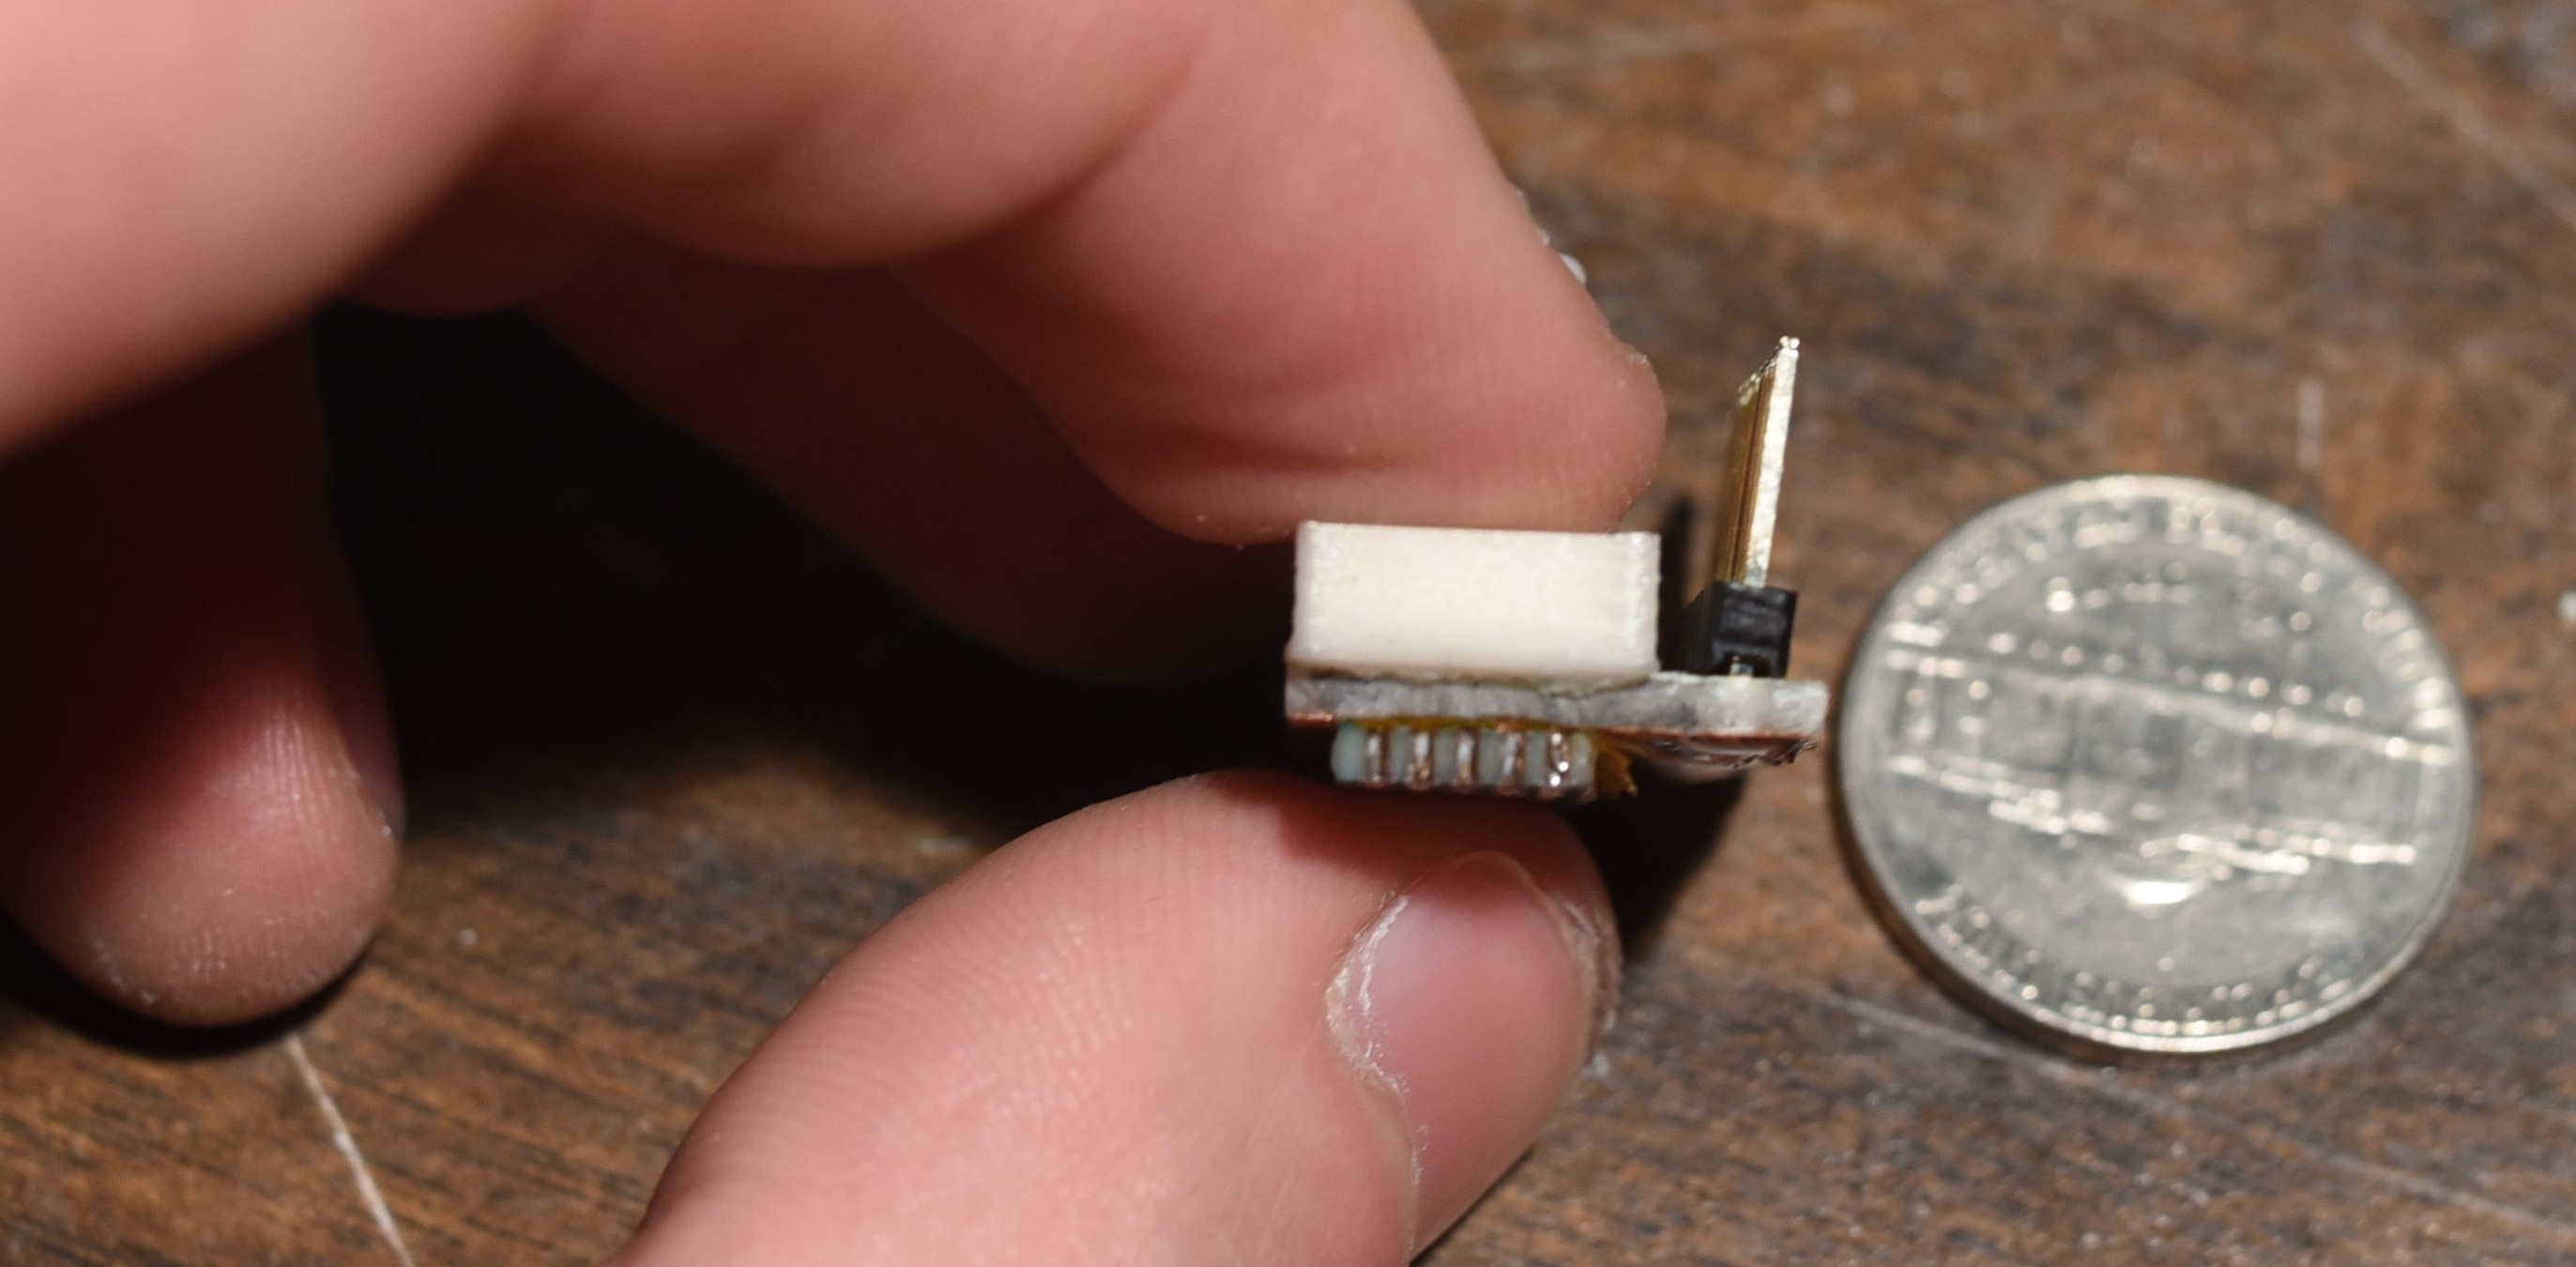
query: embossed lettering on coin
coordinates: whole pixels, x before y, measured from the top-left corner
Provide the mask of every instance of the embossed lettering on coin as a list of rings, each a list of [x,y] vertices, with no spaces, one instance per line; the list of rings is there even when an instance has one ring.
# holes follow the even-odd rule
[[[1846,691],[1837,755],[1855,843],[1885,910],[1919,951],[2005,1018],[2086,1044],[2153,1053],[2221,1052],[2290,1036],[2352,1009],[2386,983],[2418,950],[2447,902],[2470,844],[2476,776],[2458,686],[2421,615],[2386,574],[2317,524],[2251,494],[2180,477],[2112,477],[2052,487],[1987,512],[1945,539],[1898,584],[1861,643]]]

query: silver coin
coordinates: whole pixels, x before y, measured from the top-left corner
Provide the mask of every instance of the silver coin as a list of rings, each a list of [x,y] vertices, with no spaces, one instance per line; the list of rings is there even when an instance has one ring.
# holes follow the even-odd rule
[[[1898,583],[1861,642],[1847,683],[1837,741],[1841,791],[1862,868],[1898,933],[1977,1004],[2035,1034],[2090,1051],[2190,1054],[2238,1050],[2313,1030],[2369,1000],[2418,952],[2450,898],[2472,841],[2476,771],[2458,685],[2423,616],[2390,577],[2321,525],[2245,491],[2185,478],[2120,476],[2056,485],[1985,512],[1941,542]]]

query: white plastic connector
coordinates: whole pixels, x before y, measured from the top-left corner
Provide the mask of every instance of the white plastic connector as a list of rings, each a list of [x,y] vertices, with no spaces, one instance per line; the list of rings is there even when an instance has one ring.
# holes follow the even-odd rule
[[[1656,672],[1660,539],[1648,533],[1601,534],[1397,527],[1309,522],[1298,529],[1295,618],[1286,659],[1309,672],[1425,680],[1502,680],[1594,688],[1640,682]]]

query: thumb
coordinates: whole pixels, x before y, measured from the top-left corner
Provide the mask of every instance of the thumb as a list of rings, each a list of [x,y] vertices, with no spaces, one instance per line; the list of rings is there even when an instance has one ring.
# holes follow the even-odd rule
[[[1563,1096],[1607,1011],[1617,966],[1606,906],[1590,865],[1563,825],[1530,807],[1336,794],[1280,777],[1231,775],[1174,783],[1077,814],[1024,837],[898,918],[835,968],[717,1096],[673,1161],[624,1267],[721,1262],[778,1266],[857,1262],[1398,1263],[1446,1227],[1517,1158]]]

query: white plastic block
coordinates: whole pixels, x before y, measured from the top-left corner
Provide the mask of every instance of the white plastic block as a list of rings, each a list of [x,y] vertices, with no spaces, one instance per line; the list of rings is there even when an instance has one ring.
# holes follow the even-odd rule
[[[1295,615],[1287,661],[1308,671],[1428,680],[1493,679],[1598,687],[1642,681],[1656,671],[1660,543],[1653,533],[1599,534],[1399,527],[1308,522],[1298,529]]]

